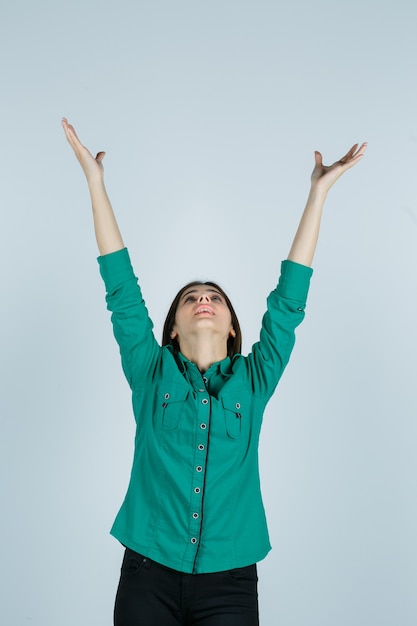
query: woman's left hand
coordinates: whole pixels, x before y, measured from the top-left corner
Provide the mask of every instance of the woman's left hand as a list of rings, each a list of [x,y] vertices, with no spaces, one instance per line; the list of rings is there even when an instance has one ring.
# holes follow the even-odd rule
[[[358,144],[353,145],[351,149],[339,160],[329,166],[323,165],[321,152],[315,151],[315,165],[311,177],[311,182],[312,186],[325,192],[329,190],[339,177],[361,160],[367,147],[367,143],[365,142],[358,149]]]

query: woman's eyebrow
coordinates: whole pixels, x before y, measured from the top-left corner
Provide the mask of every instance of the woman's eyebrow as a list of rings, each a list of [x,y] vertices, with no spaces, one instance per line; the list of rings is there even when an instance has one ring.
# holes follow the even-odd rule
[[[180,298],[183,299],[187,296],[194,293],[198,293],[198,291],[197,289],[193,289],[188,291]],[[214,293],[222,297],[222,294],[218,291],[215,289],[211,288],[207,288],[207,289],[203,290],[212,293]]]

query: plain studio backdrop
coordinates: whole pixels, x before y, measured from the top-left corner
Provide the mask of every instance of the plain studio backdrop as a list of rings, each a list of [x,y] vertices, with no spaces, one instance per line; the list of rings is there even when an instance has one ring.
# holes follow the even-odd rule
[[[130,0],[8,1],[0,8],[1,108],[2,122],[0,160],[1,226],[1,553],[0,622],[6,626],[110,626],[123,549],[108,533],[127,486],[132,458],[134,426],[128,386],[123,377],[98,272],[89,198],[85,180],[60,127],[61,116],[67,116],[92,152],[104,149],[107,187],[159,338],[166,310],[180,285],[193,278],[214,279],[228,291],[243,325],[245,354],[257,339],[266,298],[278,279],[280,263],[287,254],[307,195],[315,148],[322,151],[325,164],[339,159],[354,142],[370,142],[365,158],[332,188],[326,204],[305,321],[299,329],[292,358],[265,416],[260,449],[263,491],[273,550],[259,566],[260,613],[262,626],[413,626],[417,623],[416,372],[417,239],[416,4],[414,0],[295,1],[261,0]]]

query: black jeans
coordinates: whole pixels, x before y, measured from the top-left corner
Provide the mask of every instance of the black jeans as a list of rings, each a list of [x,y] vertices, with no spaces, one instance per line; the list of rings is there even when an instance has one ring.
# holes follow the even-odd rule
[[[185,574],[161,565],[129,549],[126,549],[121,570],[121,575],[115,602],[114,619],[114,626],[259,626],[256,565],[215,573],[203,574]]]

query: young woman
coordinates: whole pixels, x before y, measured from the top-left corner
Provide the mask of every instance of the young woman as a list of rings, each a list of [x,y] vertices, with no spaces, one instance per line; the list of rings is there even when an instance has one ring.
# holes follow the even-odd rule
[[[294,331],[303,319],[323,205],[328,191],[337,179],[363,157],[367,144],[355,145],[341,159],[330,166],[323,166],[321,153],[316,152],[308,200],[287,260],[283,262],[278,286],[269,296],[259,339],[248,356],[242,356],[239,324],[231,303],[222,289],[214,283],[190,283],[179,292],[171,306],[164,326],[162,346],[157,342],[103,182],[103,151],[94,158],[80,142],[72,126],[64,118],[62,127],[86,176],[91,197],[101,273],[105,283],[115,336],[120,348],[123,369],[132,390],[134,413],[137,425],[133,466],[128,490],[111,532],[126,547],[116,599],[114,617],[116,626],[257,626],[258,616],[256,563],[265,557],[270,547],[259,482],[258,461],[258,442],[263,412],[289,359],[294,343]]]

